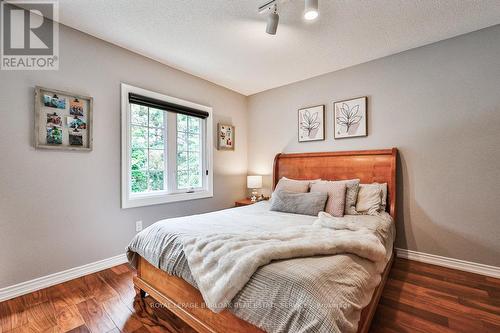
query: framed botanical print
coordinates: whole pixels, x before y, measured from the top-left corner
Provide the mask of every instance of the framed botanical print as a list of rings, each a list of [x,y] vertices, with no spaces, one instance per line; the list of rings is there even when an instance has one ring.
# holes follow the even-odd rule
[[[315,106],[301,109],[298,110],[298,141],[301,142],[325,140],[325,109],[324,105]]]
[[[333,103],[334,113],[334,139],[367,136],[367,96],[335,102]]]
[[[219,123],[218,125],[217,136],[217,149],[220,150],[234,150],[235,142],[235,127],[231,125],[223,124]]]
[[[35,87],[35,148],[67,150],[73,150],[92,151],[92,136],[93,126],[92,122],[93,102],[93,98],[67,92],[41,87]]]

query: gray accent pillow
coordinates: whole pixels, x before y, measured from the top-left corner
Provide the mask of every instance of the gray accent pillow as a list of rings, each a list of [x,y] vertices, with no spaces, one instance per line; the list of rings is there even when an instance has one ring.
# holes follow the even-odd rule
[[[271,202],[271,206],[270,210],[275,211],[297,214],[317,216],[319,212],[324,211],[325,206],[328,198],[328,193],[317,192],[301,193],[296,193],[284,191],[275,191],[273,194],[273,199]]]
[[[346,180],[340,181],[338,182],[343,182],[347,185],[346,186],[345,211],[344,212],[345,215],[357,215],[356,206],[357,199],[359,188],[360,179],[353,179],[351,180]]]

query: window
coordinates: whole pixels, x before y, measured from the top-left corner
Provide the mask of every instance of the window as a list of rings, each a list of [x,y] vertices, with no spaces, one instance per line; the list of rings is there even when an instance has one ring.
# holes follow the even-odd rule
[[[211,108],[156,93],[127,85],[122,84],[122,207],[125,208],[210,197],[213,196],[212,181],[212,125]]]

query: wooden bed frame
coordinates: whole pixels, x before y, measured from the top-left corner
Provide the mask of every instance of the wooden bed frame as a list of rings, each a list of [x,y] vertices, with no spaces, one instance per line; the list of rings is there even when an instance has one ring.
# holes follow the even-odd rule
[[[356,151],[287,154],[277,154],[274,161],[273,180],[273,189],[281,177],[296,179],[333,179],[338,180],[359,178],[363,184],[375,182],[388,184],[388,195],[387,210],[395,221],[396,215],[396,172],[397,148],[392,149]],[[141,298],[147,294],[160,303],[198,332],[206,332],[263,333],[264,331],[249,323],[237,317],[227,310],[217,314],[207,308],[199,291],[180,278],[170,275],[155,267],[139,256],[137,264],[137,275],[134,279],[134,284],[140,290]],[[358,333],[368,333],[379,300],[393,262],[393,254],[382,275],[382,280],[380,284],[375,290],[370,303],[362,311],[358,329]]]

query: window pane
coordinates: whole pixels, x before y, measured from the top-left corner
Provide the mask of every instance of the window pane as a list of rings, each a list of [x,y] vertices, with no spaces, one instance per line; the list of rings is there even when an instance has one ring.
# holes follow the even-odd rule
[[[150,150],[149,153],[149,170],[163,171],[164,167],[163,150]]]
[[[202,120],[198,118],[179,114],[177,114],[177,189],[185,189],[202,187],[203,175],[201,171],[202,167],[202,153],[201,130]]]
[[[152,127],[164,127],[163,116],[164,118],[164,112],[165,111],[161,110],[150,108],[149,111],[149,126]]]
[[[195,133],[199,133],[200,131],[201,123],[201,119],[196,117],[189,116],[188,119],[188,128],[189,132]]]
[[[177,170],[187,170],[188,168],[188,156],[187,152],[178,152],[177,155]]]
[[[148,108],[146,107],[135,104],[131,104],[131,123],[133,124],[147,126],[148,122]]]
[[[189,184],[188,180],[189,180],[187,171],[177,171],[177,188],[180,189],[185,189],[189,188]]]
[[[189,151],[200,151],[200,138],[199,134],[189,134],[188,137],[188,143]]]
[[[190,177],[192,175],[199,175],[201,172],[201,167],[198,165],[190,165],[188,170],[189,172]]]
[[[131,189],[132,193],[144,192],[147,191],[148,187],[148,181],[147,172],[145,171],[132,171],[131,184]]]
[[[147,150],[145,149],[133,148],[131,154],[131,170],[140,170],[147,169],[148,161],[147,154]]]
[[[197,174],[190,174],[189,179],[189,187],[194,188],[198,188],[202,186],[201,179],[201,175]]]
[[[202,172],[201,167],[202,163],[201,158],[201,154],[198,152],[189,152],[188,162],[189,164],[189,183],[190,187],[195,188],[201,187],[202,185]]]
[[[149,174],[149,189],[150,191],[154,191],[163,190],[164,188],[164,172],[162,171],[150,171]]]
[[[197,175],[201,174],[201,163],[199,164],[193,164],[189,166],[189,171],[190,175]]]
[[[194,164],[190,165],[188,170],[189,170],[190,175],[196,174],[200,174],[201,172],[201,165],[197,164]]]
[[[158,149],[163,149],[164,147],[163,129],[155,128],[149,128],[149,148]]]
[[[180,114],[177,114],[177,131],[180,132],[187,132],[188,124],[188,119],[187,121],[188,116]]]
[[[190,168],[194,166],[195,166],[199,165],[201,161],[200,160],[200,156],[199,152],[191,152],[191,150],[188,154],[188,163]]]
[[[131,126],[131,144],[132,148],[146,148],[147,146],[147,128],[143,127],[133,126]]]
[[[188,150],[187,134],[182,132],[178,132],[177,135],[177,151],[179,152],[183,152]]]

